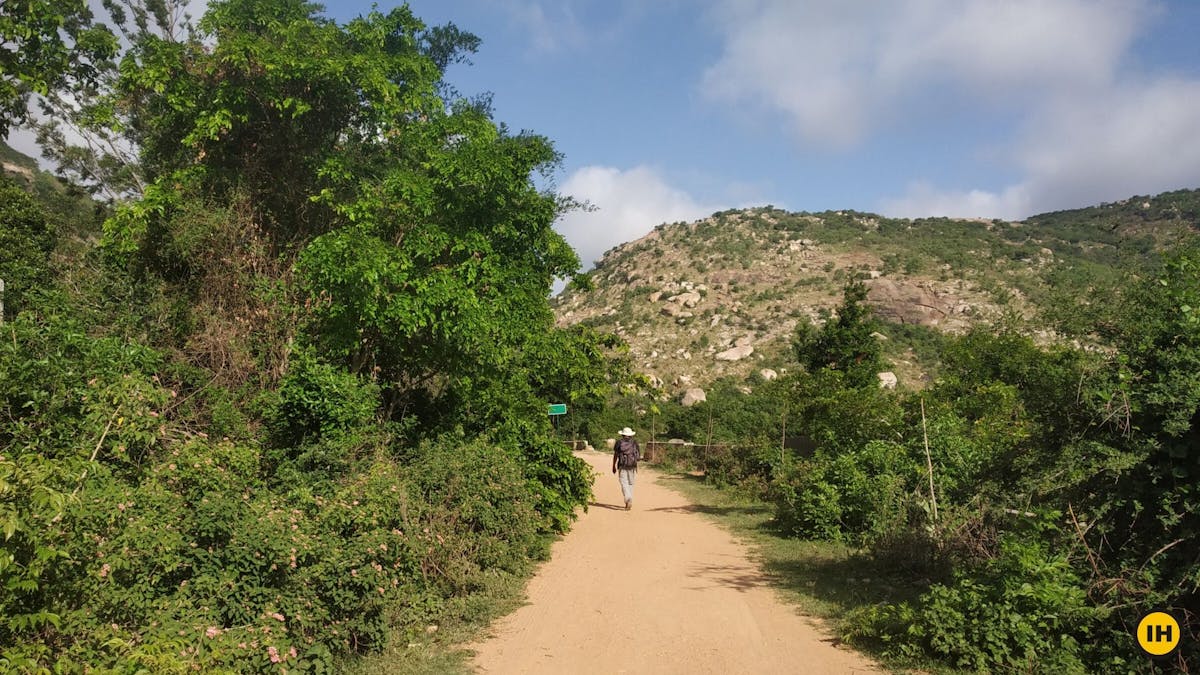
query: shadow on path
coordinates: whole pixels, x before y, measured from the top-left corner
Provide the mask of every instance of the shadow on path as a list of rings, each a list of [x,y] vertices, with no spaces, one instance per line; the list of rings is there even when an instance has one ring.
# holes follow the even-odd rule
[[[646,510],[679,513],[697,513],[713,515],[750,514],[758,514],[765,513],[769,510],[767,506],[713,506],[694,504],[689,504],[684,506],[672,507],[661,507]]]
[[[729,566],[727,565],[708,564],[694,566],[691,573],[695,578],[709,582],[714,585],[726,587],[742,592],[767,585],[768,579],[763,573],[756,569],[750,568],[743,564]],[[697,587],[693,586],[691,590],[706,590],[705,586]]]
[[[595,502],[589,502],[589,508],[595,507],[596,508],[600,508],[612,510],[617,510],[624,511],[625,509],[624,505],[616,506],[618,505],[603,504]]]

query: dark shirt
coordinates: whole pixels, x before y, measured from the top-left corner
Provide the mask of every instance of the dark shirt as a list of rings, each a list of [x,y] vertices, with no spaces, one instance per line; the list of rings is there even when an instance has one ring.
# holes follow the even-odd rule
[[[636,469],[637,462],[640,458],[640,449],[636,441],[630,437],[624,436],[615,443],[613,459],[619,468],[629,468]],[[621,467],[619,462],[623,450],[629,446],[633,456],[633,466]]]

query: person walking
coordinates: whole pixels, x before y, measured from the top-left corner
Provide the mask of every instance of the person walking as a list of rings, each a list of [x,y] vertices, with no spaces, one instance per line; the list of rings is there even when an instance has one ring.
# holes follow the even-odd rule
[[[634,485],[640,453],[640,449],[637,442],[633,438],[635,432],[628,427],[624,427],[619,433],[621,437],[616,443],[614,447],[612,470],[618,476],[627,511],[632,509]]]

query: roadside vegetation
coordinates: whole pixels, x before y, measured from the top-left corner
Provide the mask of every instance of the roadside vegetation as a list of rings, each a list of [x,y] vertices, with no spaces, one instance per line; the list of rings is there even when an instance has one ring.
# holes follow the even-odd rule
[[[58,181],[30,168],[0,186],[0,278],[6,281],[0,347],[0,672],[331,672],[351,667],[356,655],[432,640],[438,626],[480,620],[517,585],[591,494],[587,468],[553,437],[545,403],[568,400],[577,411],[600,406],[609,375],[602,340],[585,329],[556,329],[547,299],[553,278],[574,274],[579,260],[551,226],[571,202],[537,187],[532,178],[559,160],[547,138],[511,131],[492,120],[486,100],[464,100],[441,79],[446,67],[473,52],[479,40],[453,26],[428,27],[403,7],[338,25],[299,0],[214,0],[193,24],[176,2],[128,3],[130,11],[94,18],[84,2],[33,2],[31,12],[0,21],[6,40],[28,40],[5,75],[0,133],[15,124],[33,124],[64,177]],[[21,111],[35,91],[46,114],[31,119]],[[73,148],[66,126],[81,130],[91,143]]]

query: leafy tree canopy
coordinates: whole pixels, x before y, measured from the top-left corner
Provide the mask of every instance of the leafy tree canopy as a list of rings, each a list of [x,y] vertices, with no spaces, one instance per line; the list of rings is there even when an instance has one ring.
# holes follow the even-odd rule
[[[85,84],[94,82],[102,70],[106,61],[116,53],[117,45],[116,37],[108,28],[95,24],[86,0],[4,0],[0,5],[0,41],[5,45],[0,51],[0,137],[4,137],[11,127],[26,120],[28,100],[31,93],[46,94],[73,79]]]
[[[861,282],[852,282],[844,288],[842,304],[838,307],[835,318],[828,321],[819,329],[805,321],[798,324],[793,339],[793,348],[800,363],[813,373],[825,369],[844,373],[848,385],[863,387],[876,386],[876,375],[882,364],[881,348],[872,333],[876,331],[870,308],[866,305],[867,289]]]

